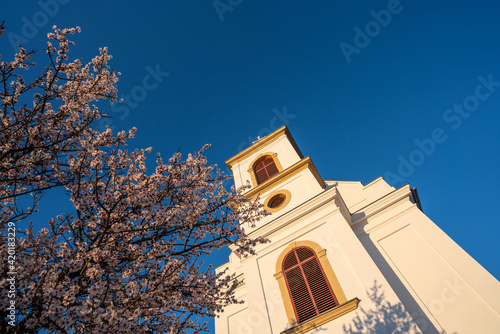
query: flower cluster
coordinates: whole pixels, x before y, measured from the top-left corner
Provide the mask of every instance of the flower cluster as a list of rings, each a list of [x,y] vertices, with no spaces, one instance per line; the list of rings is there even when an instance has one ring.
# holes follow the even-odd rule
[[[48,222],[48,226],[35,233],[31,225],[18,245],[18,289],[17,293],[18,323],[15,328],[7,326],[4,309],[0,310],[0,332],[16,331],[33,334],[43,329],[53,332],[70,333],[173,333],[206,331],[206,323],[200,323],[198,317],[213,316],[227,305],[236,302],[233,293],[236,286],[233,278],[224,273],[216,274],[211,266],[207,266],[198,259],[228,244],[236,244],[240,253],[252,253],[254,245],[264,240],[249,238],[238,224],[257,222],[264,213],[258,201],[244,199],[241,189],[228,191],[222,186],[226,178],[215,166],[208,166],[203,153],[207,146],[183,160],[179,152],[165,162],[158,155],[155,171],[147,173],[146,156],[152,149],[128,151],[127,140],[134,136],[135,129],[115,134],[109,129],[101,133],[93,127],[94,121],[106,116],[91,104],[103,99],[116,100],[117,73],[109,70],[108,62],[111,58],[104,47],[88,65],[78,60],[68,61],[69,46],[73,44],[67,37],[80,29],[58,29],[54,26],[54,33],[50,33],[47,52],[50,62],[41,75],[27,84],[18,70],[32,68],[31,53],[21,48],[12,61],[0,63],[0,73],[4,88],[0,92],[0,228],[5,228],[5,223],[28,218],[36,209],[42,194],[51,188],[64,187],[74,207],[74,212],[59,215]],[[6,305],[7,268],[0,266],[0,305]],[[0,250],[2,257],[6,252],[6,241],[1,239]],[[32,104],[20,104],[28,96],[32,97]],[[29,207],[25,197],[33,199]]]

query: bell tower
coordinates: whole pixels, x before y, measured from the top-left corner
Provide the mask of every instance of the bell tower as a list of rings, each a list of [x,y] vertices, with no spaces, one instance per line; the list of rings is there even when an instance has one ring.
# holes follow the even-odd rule
[[[226,165],[233,172],[236,188],[250,183],[251,188],[246,191],[245,195],[248,199],[257,196],[262,199],[266,210],[273,214],[260,221],[256,229],[266,224],[274,216],[283,214],[300,204],[308,198],[315,196],[324,190],[326,186],[319,174],[310,157],[304,157],[285,125],[267,136],[256,141],[248,148],[226,161]]]

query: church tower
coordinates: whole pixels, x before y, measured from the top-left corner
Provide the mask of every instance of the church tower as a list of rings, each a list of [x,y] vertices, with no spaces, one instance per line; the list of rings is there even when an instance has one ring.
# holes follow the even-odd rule
[[[365,185],[360,182],[323,180],[310,158],[303,155],[285,125],[228,160],[225,164],[231,169],[237,187],[249,183],[253,186],[244,194],[248,198],[259,197],[270,215],[259,221],[255,227],[242,226],[251,237],[263,236],[271,242],[256,247],[256,255],[243,258],[233,251],[229,257],[229,262],[216,269],[235,273],[239,284],[235,296],[244,303],[229,306],[215,321],[216,334],[244,334],[311,333],[315,332],[334,333],[500,333],[500,283],[434,224],[422,211],[416,189],[406,185],[395,190],[380,177]]]

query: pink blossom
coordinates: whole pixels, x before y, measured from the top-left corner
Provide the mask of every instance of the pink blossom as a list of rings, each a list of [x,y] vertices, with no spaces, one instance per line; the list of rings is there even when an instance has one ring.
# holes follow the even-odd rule
[[[135,128],[115,134],[109,128],[102,132],[94,128],[95,121],[108,116],[93,105],[100,100],[116,101],[118,76],[108,65],[110,58],[107,48],[99,48],[99,54],[86,64],[80,60],[68,61],[68,51],[73,42],[67,38],[81,28],[59,29],[54,26],[54,32],[47,35],[51,42],[47,44],[48,65],[31,83],[26,83],[21,74],[25,69],[34,70],[35,64],[30,61],[31,54],[21,47],[12,60],[0,63],[1,80],[0,99],[2,114],[0,125],[0,227],[5,230],[7,223],[27,219],[37,209],[42,194],[51,188],[64,187],[74,208],[72,213],[63,213],[47,222],[47,226],[35,234],[32,227],[23,232],[19,231],[16,260],[18,271],[18,325],[2,327],[33,334],[43,329],[50,332],[127,333],[204,331],[207,326],[196,317],[213,316],[225,306],[237,302],[233,293],[236,286],[232,277],[199,263],[199,257],[234,243],[241,254],[252,253],[255,245],[263,240],[249,238],[239,224],[254,224],[265,214],[258,199],[248,200],[242,196],[242,189],[228,191],[222,186],[226,178],[215,166],[209,166],[203,153],[208,146],[183,158],[178,152],[164,162],[160,155],[153,161],[155,168],[147,169],[147,155],[153,149],[129,150],[126,143],[136,132]],[[0,266],[0,305],[8,305],[6,290],[7,266]],[[3,255],[6,251],[6,233],[2,233],[0,248]],[[20,103],[21,98],[33,98],[33,104]]]

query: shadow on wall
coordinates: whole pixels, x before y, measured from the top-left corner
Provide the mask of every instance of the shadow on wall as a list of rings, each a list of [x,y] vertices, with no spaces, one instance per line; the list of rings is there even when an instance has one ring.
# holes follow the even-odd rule
[[[355,317],[352,324],[342,326],[345,334],[373,334],[388,333],[395,334],[399,333],[403,334],[410,333],[421,333],[411,316],[405,310],[402,303],[392,304],[386,300],[380,284],[379,286],[375,280],[373,288],[367,293],[377,309],[365,311],[361,306],[359,311],[363,314]],[[440,333],[445,334],[445,332]]]
[[[348,326],[344,325],[343,328],[345,334],[364,334],[387,333],[395,334],[396,333],[420,333],[412,318],[406,311],[401,303],[393,304],[385,300],[384,292],[380,290],[381,286],[375,281],[374,286],[368,294],[375,306],[376,310],[371,309],[367,311],[361,307],[359,311],[363,314],[357,316],[353,319],[353,323]]]

